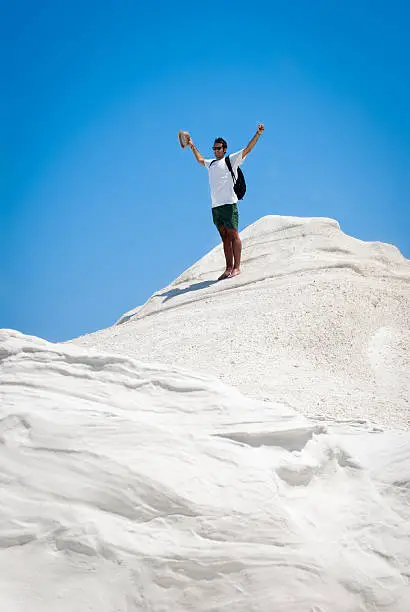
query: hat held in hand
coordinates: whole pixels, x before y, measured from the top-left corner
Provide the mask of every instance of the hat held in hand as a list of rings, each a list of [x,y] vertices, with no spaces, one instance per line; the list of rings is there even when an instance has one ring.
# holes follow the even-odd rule
[[[190,138],[190,134],[186,131],[181,130],[178,132],[178,136],[179,142],[182,148],[185,148],[188,144]]]

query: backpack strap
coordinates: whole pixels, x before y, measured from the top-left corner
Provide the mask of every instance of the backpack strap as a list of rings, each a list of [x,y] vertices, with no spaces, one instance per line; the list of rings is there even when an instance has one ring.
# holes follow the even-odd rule
[[[233,182],[235,186],[236,180],[232,167],[229,156],[225,156],[225,161],[228,168],[232,176]]]
[[[216,159],[212,161],[211,162],[209,167],[211,167],[213,163],[215,163],[217,160]]]

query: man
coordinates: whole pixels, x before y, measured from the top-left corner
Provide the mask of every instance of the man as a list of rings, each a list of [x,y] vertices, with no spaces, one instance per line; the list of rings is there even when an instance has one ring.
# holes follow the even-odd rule
[[[212,213],[213,219],[222,239],[226,263],[226,269],[218,280],[234,277],[240,273],[240,265],[242,245],[238,230],[238,209],[237,205],[238,199],[234,191],[234,185],[231,173],[225,161],[225,156],[227,149],[227,142],[222,138],[216,138],[213,147],[215,159],[205,159],[195,146],[190,137],[188,143],[197,161],[208,169],[212,203]],[[264,124],[259,124],[256,133],[245,148],[228,156],[235,176],[237,178],[237,169],[243,162],[247,154],[251,151],[261,135],[264,131]]]

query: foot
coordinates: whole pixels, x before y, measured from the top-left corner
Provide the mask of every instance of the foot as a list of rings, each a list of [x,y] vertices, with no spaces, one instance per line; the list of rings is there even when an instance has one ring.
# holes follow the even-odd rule
[[[229,278],[231,278],[240,274],[240,269],[234,268],[231,273],[230,272]]]
[[[218,278],[218,280],[222,280],[230,277],[233,271],[232,269],[227,268],[223,274]]]

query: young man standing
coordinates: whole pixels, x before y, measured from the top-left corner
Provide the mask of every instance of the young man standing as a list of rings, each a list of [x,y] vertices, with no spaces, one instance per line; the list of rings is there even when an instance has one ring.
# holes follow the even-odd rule
[[[197,161],[208,169],[212,203],[212,212],[213,220],[221,236],[226,260],[226,269],[218,280],[230,278],[239,274],[242,246],[238,230],[238,209],[237,205],[238,199],[234,191],[234,185],[231,173],[225,161],[225,156],[227,149],[227,142],[222,138],[216,138],[213,147],[215,159],[205,159],[200,153],[190,137],[188,143]],[[229,157],[234,175],[237,177],[237,169],[243,162],[247,154],[251,151],[261,135],[264,131],[264,124],[259,124],[256,133],[245,148],[228,156]]]

